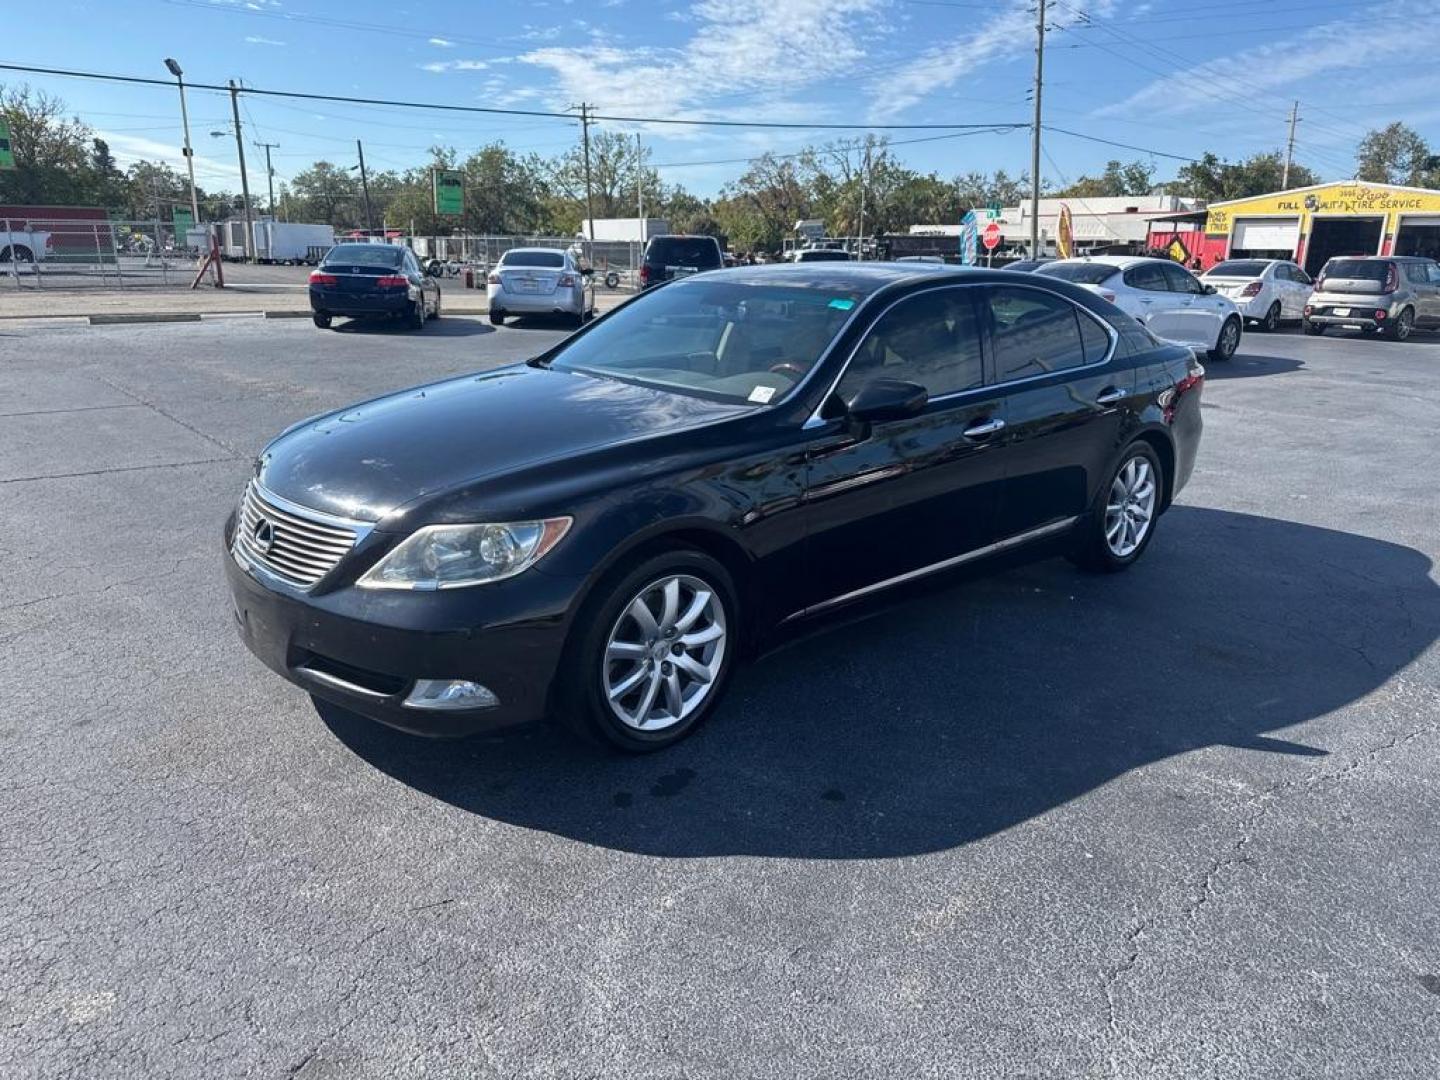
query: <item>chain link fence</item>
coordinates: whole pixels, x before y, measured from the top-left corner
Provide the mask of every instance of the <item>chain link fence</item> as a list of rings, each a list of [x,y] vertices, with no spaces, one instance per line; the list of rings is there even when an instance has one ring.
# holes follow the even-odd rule
[[[596,280],[613,288],[633,287],[643,253],[643,245],[636,241],[590,241],[581,237],[551,236],[462,235],[441,237],[416,236],[413,240],[414,249],[424,262],[433,259],[440,261],[448,274],[459,275],[467,267],[487,272],[508,250],[525,247],[538,247],[573,251],[583,264],[594,267]]]
[[[186,287],[194,277],[206,234],[204,229],[177,238],[170,222],[154,221],[10,218],[0,220],[0,289],[94,288]]]

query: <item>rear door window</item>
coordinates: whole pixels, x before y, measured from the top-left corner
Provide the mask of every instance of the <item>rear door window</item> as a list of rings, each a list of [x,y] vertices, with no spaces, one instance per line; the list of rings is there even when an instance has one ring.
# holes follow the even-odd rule
[[[1168,286],[1172,292],[1184,294],[1200,294],[1204,293],[1204,287],[1190,274],[1178,265],[1169,263],[1159,265]]]
[[[1044,291],[1010,286],[993,286],[987,292],[995,359],[996,381],[1000,383],[1057,372],[1086,365],[1087,359],[1077,308],[1067,300]]]
[[[1129,287],[1146,291],[1164,292],[1170,291],[1163,272],[1163,263],[1145,263],[1127,269],[1124,274],[1124,282]]]

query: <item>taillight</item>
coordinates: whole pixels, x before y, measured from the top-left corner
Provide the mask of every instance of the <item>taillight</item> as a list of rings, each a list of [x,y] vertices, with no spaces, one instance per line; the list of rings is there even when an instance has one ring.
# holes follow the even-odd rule
[[[1398,276],[1398,266],[1395,264],[1388,264],[1384,285],[1382,293],[1394,293],[1398,288],[1399,283]]]
[[[1303,314],[1307,316],[1311,315],[1313,311],[1312,305],[1306,304],[1303,310]]]
[[[1243,289],[1240,295],[1243,297],[1254,297],[1259,295],[1263,287],[1263,283],[1259,281],[1254,281],[1247,284]]]
[[[557,282],[557,286],[563,288],[573,287],[575,282],[573,275],[565,274],[560,276]]]
[[[377,278],[375,283],[378,288],[400,288],[407,287],[409,283],[408,279],[403,276],[382,276]]]
[[[312,285],[333,285],[337,284],[337,279],[335,275],[319,272],[321,271],[312,271],[309,276],[309,283]]]
[[[650,268],[643,263],[640,269],[639,278],[642,285],[648,284],[650,277]]]
[[[487,283],[493,285],[498,285],[502,284],[500,276],[496,273],[490,273],[487,278]]]

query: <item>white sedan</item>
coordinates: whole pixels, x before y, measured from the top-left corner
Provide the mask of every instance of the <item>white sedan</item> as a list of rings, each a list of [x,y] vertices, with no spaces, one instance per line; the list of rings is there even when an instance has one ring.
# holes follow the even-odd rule
[[[1212,360],[1229,360],[1239,346],[1242,332],[1242,318],[1234,302],[1203,283],[1178,264],[1166,259],[1124,256],[1099,256],[1053,261],[1038,268],[1034,273],[1059,278],[1090,289],[1115,304],[1160,338],[1183,343],[1205,350]]]
[[[490,323],[500,325],[510,315],[562,315],[568,317],[581,326],[594,314],[594,293],[589,281],[590,271],[579,267],[572,252],[550,248],[515,248],[504,253],[487,276],[487,294]]]
[[[1288,260],[1232,259],[1219,263],[1204,274],[1202,280],[1233,300],[1244,319],[1256,322],[1267,332],[1277,329],[1281,321],[1301,321],[1313,290],[1313,282],[1300,266]]]

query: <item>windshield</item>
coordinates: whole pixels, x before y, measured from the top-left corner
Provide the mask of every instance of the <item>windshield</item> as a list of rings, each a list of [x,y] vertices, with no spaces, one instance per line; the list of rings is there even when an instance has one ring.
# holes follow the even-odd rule
[[[1118,272],[1118,268],[1108,264],[1081,262],[1055,262],[1038,267],[1034,272],[1038,274],[1054,277],[1077,284],[1086,285],[1100,285]]]
[[[1222,262],[1210,269],[1204,276],[1209,277],[1246,277],[1250,278],[1262,276],[1269,265],[1269,261],[1261,260],[1233,260]]]
[[[653,264],[702,268],[713,268],[721,266],[721,259],[717,243],[712,239],[705,237],[691,238],[659,238],[652,240],[646,258]]]
[[[335,245],[324,258],[324,265],[331,266],[341,265],[392,268],[400,266],[406,248],[394,245],[386,245],[354,243]]]
[[[1344,259],[1334,259],[1326,264],[1322,272],[1323,276],[1329,278],[1368,280],[1383,283],[1386,279],[1391,264],[1382,260]]]
[[[560,268],[565,265],[564,253],[557,251],[511,251],[504,254],[501,259],[499,265],[506,267],[523,266],[527,267]]]
[[[552,357],[553,368],[610,377],[718,400],[763,405],[777,401],[807,375],[863,295],[850,290],[771,286],[699,279],[669,285],[629,303],[564,346]]]

